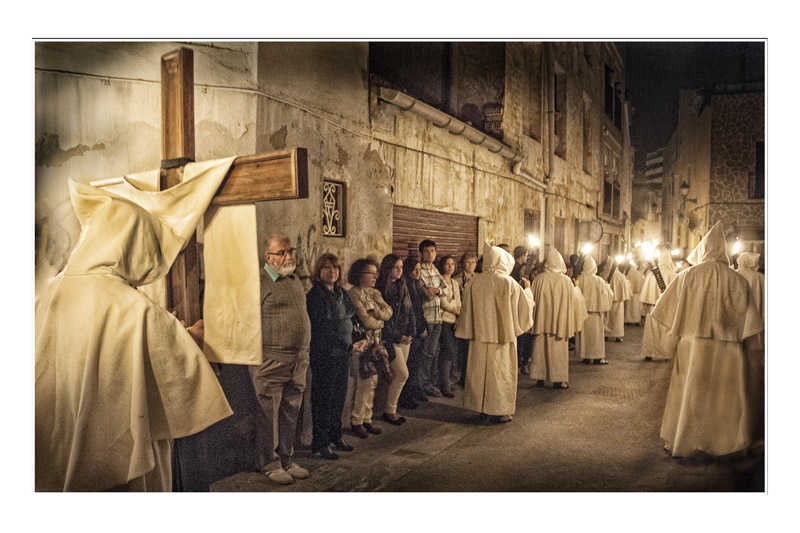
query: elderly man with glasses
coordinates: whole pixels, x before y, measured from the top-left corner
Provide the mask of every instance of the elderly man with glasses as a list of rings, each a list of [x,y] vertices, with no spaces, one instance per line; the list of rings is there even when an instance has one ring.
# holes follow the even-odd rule
[[[309,363],[310,323],[307,312],[305,291],[303,285],[295,275],[295,251],[286,235],[273,235],[268,238],[261,284],[262,352],[262,363],[258,366],[251,366],[250,371],[255,391],[264,416],[257,419],[257,428],[259,439],[261,469],[271,481],[282,484],[292,483],[296,479],[306,479],[309,475],[309,471],[293,462],[296,427],[306,381],[306,375]]]

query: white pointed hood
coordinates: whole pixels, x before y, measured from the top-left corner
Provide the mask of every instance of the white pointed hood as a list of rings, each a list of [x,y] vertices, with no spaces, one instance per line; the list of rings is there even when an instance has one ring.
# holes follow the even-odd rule
[[[562,256],[557,250],[552,247],[548,251],[547,256],[545,260],[545,267],[547,271],[561,273],[566,273],[566,266]]]
[[[123,178],[124,183],[113,192],[70,180],[68,185],[72,204],[82,228],[80,238],[64,270],[64,275],[72,275],[108,273],[122,277],[132,286],[145,285],[165,276],[178,254],[189,239],[227,173],[234,158],[187,165],[183,182],[165,191],[153,192],[140,190]]]
[[[738,262],[738,270],[744,269],[754,271],[758,270],[760,254],[753,252],[744,252],[739,255]]]
[[[515,261],[512,255],[501,248],[492,245],[486,242],[484,247],[483,258],[483,272],[494,272],[507,275],[510,275],[514,267]]]
[[[724,236],[721,222],[717,222],[708,232],[689,255],[686,259],[693,265],[697,265],[703,263],[718,261],[729,263],[729,260],[726,249]]]

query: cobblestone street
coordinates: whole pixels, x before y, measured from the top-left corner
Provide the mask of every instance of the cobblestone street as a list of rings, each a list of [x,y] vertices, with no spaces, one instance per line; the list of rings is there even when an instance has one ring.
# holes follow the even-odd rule
[[[244,472],[213,483],[211,491],[394,491],[398,492],[461,491],[761,491],[764,487],[764,455],[708,464],[673,459],[663,451],[659,431],[670,371],[669,363],[643,362],[640,356],[642,328],[627,325],[624,343],[606,342],[609,366],[583,365],[570,353],[570,389],[562,391],[537,387],[526,375],[519,380],[517,408],[513,423],[490,426],[477,425],[477,414],[461,408],[461,389],[453,399],[436,398],[414,410],[401,412],[409,421],[398,427],[379,422],[385,433],[362,440],[346,433],[345,439],[356,447],[355,452],[341,453],[338,462],[310,458],[310,450],[297,450],[297,462],[311,470],[311,477],[288,486],[275,485],[258,472]]]

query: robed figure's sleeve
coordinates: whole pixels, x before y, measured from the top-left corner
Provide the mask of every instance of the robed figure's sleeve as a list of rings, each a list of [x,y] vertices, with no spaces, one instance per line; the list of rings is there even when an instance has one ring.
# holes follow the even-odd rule
[[[474,316],[472,290],[472,284],[468,284],[464,288],[463,292],[461,313],[457,317],[455,328],[455,336],[464,339],[474,339]]]
[[[585,320],[588,318],[588,313],[584,297],[579,287],[575,286],[573,288],[573,297],[574,303],[573,307],[575,314],[576,333],[582,331]]]
[[[523,289],[516,285],[513,297],[517,300],[516,307],[516,316],[514,320],[515,333],[516,337],[531,329],[533,325],[533,312],[535,304],[532,292],[530,288]]]

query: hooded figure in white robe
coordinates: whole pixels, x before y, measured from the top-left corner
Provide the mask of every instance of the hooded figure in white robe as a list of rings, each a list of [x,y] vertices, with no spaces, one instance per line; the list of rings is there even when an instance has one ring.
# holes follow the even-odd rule
[[[583,295],[588,315],[584,323],[583,331],[576,337],[576,351],[584,362],[595,361],[599,364],[605,361],[605,335],[604,331],[605,325],[604,315],[611,309],[613,294],[611,287],[600,277],[596,275],[597,269],[596,261],[590,256],[586,256],[582,271],[576,281],[576,286]]]
[[[626,275],[630,285],[631,297],[625,304],[625,323],[640,325],[641,321],[642,311],[640,297],[644,280],[644,276],[635,265],[631,265]]]
[[[763,372],[763,347],[753,342],[764,326],[746,279],[729,267],[721,224],[717,223],[700,242],[688,259],[694,266],[680,273],[663,294],[649,318],[660,324],[674,341],[674,362],[660,434],[672,456],[686,456],[699,452],[720,456],[747,449],[763,435],[763,390],[759,390],[759,372]]]
[[[624,336],[624,329],[625,317],[624,310],[625,302],[631,299],[631,289],[626,277],[616,268],[611,272],[613,265],[613,259],[609,257],[600,276],[609,284],[613,292],[612,305],[606,316],[605,329],[605,335],[609,337],[614,338],[620,343]]]
[[[649,320],[649,314],[662,295],[653,272],[649,270],[645,277],[641,295],[642,309],[643,315],[646,315],[643,336],[641,354],[645,360],[669,360],[674,349],[673,340],[665,334],[665,330],[656,322]],[[678,275],[670,255],[662,252],[658,260],[658,265],[667,288]]]
[[[80,238],[63,270],[44,291],[36,304],[35,409],[35,488],[40,491],[171,490],[171,439],[192,435],[233,413],[204,353],[180,322],[137,288],[165,276],[182,247],[188,241],[231,164],[231,159],[187,165],[184,182],[162,192],[143,192],[124,181],[121,196],[96,187],[69,181],[71,202],[82,228]]]
[[[764,303],[765,299],[765,276],[758,271],[760,254],[752,252],[744,252],[739,255],[737,272],[743,276],[747,280],[753,294],[755,304],[764,320],[765,315],[764,311],[765,307]]]
[[[501,248],[492,246],[487,243],[483,255],[483,272],[473,276],[473,281],[464,288],[461,313],[457,319],[455,333],[457,338],[470,339],[464,397],[465,408],[487,415],[510,417],[515,412],[518,374],[516,343],[517,337],[532,327],[534,302],[530,288],[523,289],[510,275],[515,263],[513,256]]]
[[[640,300],[642,307],[642,315],[648,315],[656,304],[661,294],[655,275],[649,267],[645,273],[640,296]],[[665,286],[669,286],[675,278],[677,274],[674,264],[669,253],[662,252],[656,261],[662,276]]]
[[[579,321],[581,317],[581,308],[575,293],[575,287],[569,277],[565,275],[566,266],[560,253],[551,247],[544,262],[545,271],[535,277],[532,287],[533,297],[536,304],[533,327],[534,343],[531,378],[537,380],[539,386],[546,381],[552,382],[555,388],[568,388],[568,376],[569,362],[568,339],[583,328],[583,323]]]

